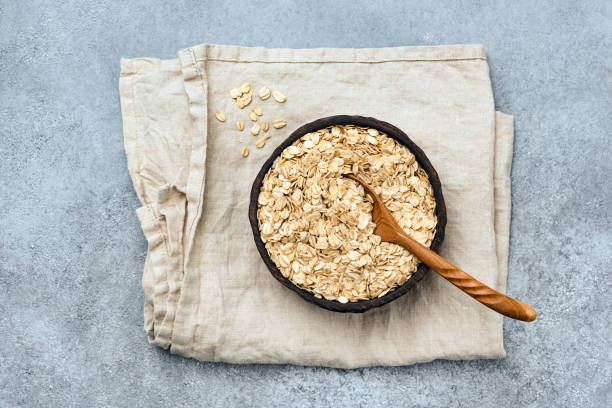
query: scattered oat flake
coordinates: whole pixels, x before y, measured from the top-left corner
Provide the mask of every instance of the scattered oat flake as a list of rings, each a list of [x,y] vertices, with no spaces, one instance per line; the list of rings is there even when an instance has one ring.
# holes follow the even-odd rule
[[[262,126],[262,130],[265,132],[267,132],[269,127],[269,122],[265,121],[266,122],[263,122]]]
[[[265,100],[269,98],[271,94],[271,93],[270,89],[266,86],[264,86],[259,90],[258,94],[261,100]]]
[[[243,121],[242,120],[238,120],[237,123],[237,127],[239,131],[243,131],[244,127]]]
[[[255,107],[253,110],[254,113],[258,116],[262,116],[263,114],[263,112],[261,108],[259,107]]]
[[[277,129],[278,129],[282,128],[287,125],[287,123],[285,119],[277,119],[272,121],[272,126]]]
[[[286,101],[286,98],[284,94],[279,91],[274,91],[272,94],[273,97],[277,102],[282,103]]]
[[[247,93],[243,94],[237,98],[237,104],[240,109],[242,109],[247,106],[251,103],[252,97],[251,93]]]
[[[266,142],[270,137],[268,134],[263,134],[265,135],[256,142],[256,147],[258,148],[262,148],[264,147]]]
[[[243,94],[248,93],[251,91],[251,86],[249,82],[244,82],[237,90]]]
[[[217,119],[221,122],[225,122],[226,121],[226,117],[224,113],[225,112],[220,111],[216,111],[215,115]]]
[[[231,94],[232,99],[235,99],[239,97],[242,93],[236,88],[232,88],[230,91],[230,96]]]
[[[248,147],[244,147],[242,151],[242,155],[243,157],[247,157],[248,156],[250,151]]]
[[[256,123],[258,122],[254,123],[250,131],[250,132],[253,136],[257,136],[259,133],[261,128],[259,124],[260,123]]]
[[[258,118],[255,112],[254,111],[250,111],[248,114],[249,119],[252,121],[256,122],[258,119]]]

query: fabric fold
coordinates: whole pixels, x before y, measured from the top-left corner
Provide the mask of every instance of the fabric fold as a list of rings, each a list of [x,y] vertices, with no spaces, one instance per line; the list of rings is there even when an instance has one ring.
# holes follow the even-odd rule
[[[513,116],[500,112],[496,112],[496,144],[495,165],[494,188],[495,216],[495,230],[496,250],[498,258],[498,273],[497,290],[503,293],[506,293],[510,236],[511,208],[511,179],[510,181],[513,152],[514,128],[514,120]]]
[[[170,347],[174,322],[184,271],[184,234],[187,201],[186,192],[190,167],[191,145],[191,122],[188,103],[178,61],[165,61],[154,59],[122,59],[121,63],[120,92],[124,131],[124,142],[130,174],[137,194],[143,206],[136,211],[148,244],[148,251],[142,281],[145,294],[144,325],[150,341],[164,348]],[[176,126],[182,126],[178,132]]]
[[[138,208],[137,213],[144,234],[148,242],[147,262],[143,276],[143,287],[146,295],[145,306],[145,325],[150,341],[163,348],[170,347],[174,321],[183,275],[183,231],[185,222],[186,206],[186,200],[185,195],[173,186],[164,186],[160,189],[158,202]]]

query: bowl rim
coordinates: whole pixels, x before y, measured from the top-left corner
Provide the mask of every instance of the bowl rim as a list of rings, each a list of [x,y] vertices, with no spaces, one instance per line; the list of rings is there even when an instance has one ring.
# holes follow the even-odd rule
[[[319,299],[309,292],[292,283],[289,279],[284,277],[269,255],[261,238],[257,218],[259,192],[265,176],[277,157],[281,154],[283,150],[308,133],[334,125],[355,125],[373,128],[386,134],[408,148],[414,154],[417,161],[427,174],[434,191],[434,196],[436,200],[436,214],[438,221],[435,234],[430,249],[437,252],[444,238],[447,219],[446,210],[441,184],[437,172],[421,148],[416,145],[405,133],[398,128],[386,122],[370,117],[350,115],[336,115],[315,120],[304,125],[294,131],[275,149],[259,171],[252,185],[249,209],[249,219],[256,246],[261,257],[271,273],[282,285],[295,292],[303,299],[318,306],[331,311],[346,313],[359,313],[388,304],[406,293],[429,272],[429,268],[422,263],[418,264],[417,271],[401,286],[397,287],[382,297],[365,301],[342,303],[333,300]]]

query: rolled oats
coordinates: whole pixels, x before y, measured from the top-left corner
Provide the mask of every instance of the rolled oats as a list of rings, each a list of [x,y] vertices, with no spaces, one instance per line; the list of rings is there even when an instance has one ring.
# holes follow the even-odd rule
[[[264,178],[258,199],[258,221],[261,237],[271,258],[282,274],[296,285],[318,297],[345,303],[371,299],[383,296],[406,282],[416,270],[419,260],[401,246],[381,241],[379,236],[373,234],[375,227],[371,214],[372,208],[371,199],[359,184],[341,176],[346,173],[355,173],[375,189],[400,225],[408,234],[424,245],[430,246],[435,233],[437,222],[433,189],[424,170],[420,168],[413,154],[405,147],[380,131],[351,125],[327,127],[305,135],[283,151],[277,158]]]
[[[249,151],[248,147],[244,147],[241,154],[242,154],[243,157],[247,157],[249,155],[250,149]]]
[[[265,132],[267,132],[269,128],[269,123],[270,122],[266,121],[264,122],[263,122],[262,126],[262,130]]]
[[[238,120],[237,123],[237,127],[239,131],[243,131],[244,127],[243,121],[242,120]]]
[[[248,115],[249,119],[254,122],[256,122],[258,119],[258,117],[254,111],[250,111]]]

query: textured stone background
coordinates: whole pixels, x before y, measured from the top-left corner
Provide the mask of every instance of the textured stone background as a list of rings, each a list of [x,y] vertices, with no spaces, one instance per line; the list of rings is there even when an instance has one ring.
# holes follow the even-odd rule
[[[148,1],[0,1],[0,344],[0,406],[14,406],[346,406],[495,407],[612,406],[611,268],[612,264],[612,129],[610,118],[612,103],[612,8],[609,1],[477,2],[369,2],[283,2],[175,1],[164,4]],[[484,43],[488,54],[497,108],[516,117],[516,127],[509,293],[536,307],[540,317],[532,325],[505,320],[506,359],[493,361],[439,361],[407,367],[346,370],[281,366],[208,364],[173,356],[148,344],[142,328],[142,293],[139,280],[147,247],[133,210],[139,205],[128,176],[124,153],[118,91],[119,57],[174,57],[178,49],[204,42],[274,47],[376,47],[425,44]]]

